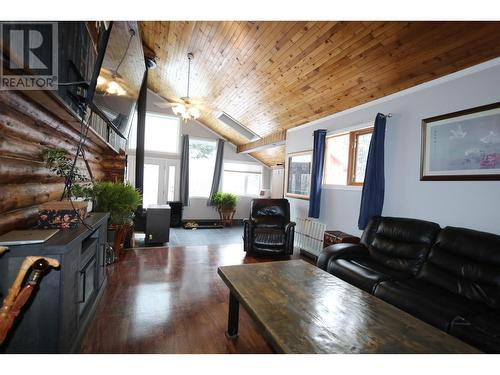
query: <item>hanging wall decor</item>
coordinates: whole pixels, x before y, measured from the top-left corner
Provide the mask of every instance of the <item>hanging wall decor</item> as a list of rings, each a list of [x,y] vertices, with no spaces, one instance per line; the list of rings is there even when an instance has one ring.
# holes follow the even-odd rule
[[[286,195],[287,197],[303,199],[309,199],[310,193],[311,181],[312,159],[312,151],[306,151],[290,154],[288,156],[286,174]]]
[[[500,102],[488,105],[422,120],[421,180],[500,180]]]

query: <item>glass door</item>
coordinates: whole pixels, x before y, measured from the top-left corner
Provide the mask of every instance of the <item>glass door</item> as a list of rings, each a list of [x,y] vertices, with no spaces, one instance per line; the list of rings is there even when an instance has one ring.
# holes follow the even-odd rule
[[[144,164],[144,179],[143,202],[143,207],[146,208],[150,205],[155,204],[165,204],[169,201],[174,201],[179,199],[178,187],[178,183],[180,175],[180,165],[178,160],[167,159],[146,157]],[[135,157],[129,156],[128,182],[135,184]]]
[[[161,204],[162,192],[162,184],[159,183],[165,179],[164,173],[163,162],[156,162],[146,159],[145,158],[144,171],[143,201],[143,207],[147,208],[149,205],[156,204]]]

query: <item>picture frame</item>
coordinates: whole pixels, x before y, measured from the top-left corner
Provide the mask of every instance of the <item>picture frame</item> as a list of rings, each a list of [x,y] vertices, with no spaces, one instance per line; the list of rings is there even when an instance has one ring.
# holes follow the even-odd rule
[[[285,196],[288,197],[308,200],[310,195],[311,174],[312,168],[312,150],[293,153],[288,154],[287,158],[285,178]]]
[[[440,181],[495,180],[500,180],[500,102],[429,118],[422,120],[421,169],[420,181]]]

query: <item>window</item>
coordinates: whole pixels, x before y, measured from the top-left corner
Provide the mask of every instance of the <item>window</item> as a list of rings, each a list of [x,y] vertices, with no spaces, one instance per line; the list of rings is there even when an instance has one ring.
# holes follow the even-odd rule
[[[216,140],[193,138],[190,137],[189,142],[189,193],[190,197],[209,197],[213,178],[217,148],[217,144]]]
[[[260,165],[229,162],[224,163],[224,168],[222,190],[225,192],[232,193],[238,195],[257,196],[260,194],[261,186],[262,168]]]
[[[337,135],[327,137],[326,142],[324,172],[323,184],[338,185],[363,185],[367,159],[373,128],[368,128]]]
[[[180,133],[180,123],[179,118],[175,117],[157,114],[148,112],[146,115],[145,140],[145,151],[168,153],[179,153]],[[137,140],[137,124],[136,115],[134,115],[128,143],[128,149],[135,149]]]
[[[325,184],[340,185],[345,185],[347,181],[349,153],[349,134],[342,135],[327,138],[325,152],[325,163],[324,182]]]
[[[370,143],[372,135],[372,128],[367,131],[363,132],[357,132],[353,134],[354,144],[352,148],[351,147],[352,153],[351,159],[353,164],[352,171],[351,180],[350,178],[351,184],[363,184],[364,180],[367,160]]]

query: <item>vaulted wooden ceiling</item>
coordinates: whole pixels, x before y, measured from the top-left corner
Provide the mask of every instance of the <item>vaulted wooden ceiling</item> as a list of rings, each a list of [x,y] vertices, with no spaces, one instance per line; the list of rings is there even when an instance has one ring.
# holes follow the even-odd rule
[[[194,53],[191,80],[191,96],[203,98],[208,108],[200,119],[202,123],[237,145],[249,142],[216,118],[217,111],[222,110],[262,137],[282,129],[289,129],[300,125],[494,58],[500,56],[500,22],[228,22],[139,22],[144,44],[156,53],[158,67],[150,72],[148,84],[151,89],[168,100],[186,95],[188,52]],[[284,161],[284,146],[251,154],[269,165]]]

